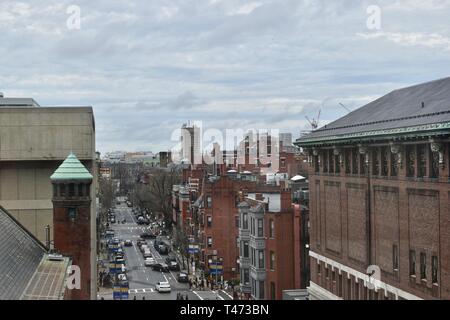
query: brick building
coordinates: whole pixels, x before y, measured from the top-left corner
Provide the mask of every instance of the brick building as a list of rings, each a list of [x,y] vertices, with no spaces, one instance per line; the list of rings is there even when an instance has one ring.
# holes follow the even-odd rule
[[[318,130],[297,140],[296,144],[309,153],[309,166],[311,237],[310,263],[311,269],[310,299],[450,299],[450,187],[449,183],[450,89],[450,78],[447,78],[394,91]]]
[[[79,266],[80,274],[80,289],[69,290],[64,299],[83,300],[89,300],[91,297],[91,273],[90,271],[96,260],[91,260],[90,249],[90,235],[91,213],[90,208],[91,202],[90,191],[93,177],[72,152],[66,159],[57,169],[50,178],[53,186],[53,204],[54,208],[53,212],[54,248],[62,254],[71,258],[73,265]]]
[[[306,285],[300,269],[301,261],[301,254],[299,221],[297,216],[300,210],[298,206],[293,206],[291,202],[291,193],[289,189],[271,193],[251,193],[238,205],[240,222],[239,226],[240,266],[240,288],[244,298],[256,300],[281,300],[283,295],[283,290],[291,290]]]

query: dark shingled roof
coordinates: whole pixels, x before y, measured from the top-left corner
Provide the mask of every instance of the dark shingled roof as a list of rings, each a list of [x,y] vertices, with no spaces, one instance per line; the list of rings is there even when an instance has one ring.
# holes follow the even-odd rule
[[[38,267],[46,251],[46,247],[29,233],[8,213],[0,206],[0,300],[19,300],[21,296]]]
[[[297,140],[296,144],[300,145],[311,140],[319,141],[323,138],[325,140],[331,137],[338,138],[351,134],[425,125],[439,123],[450,122],[450,77],[396,90],[358,109],[335,121],[315,131],[308,135]]]

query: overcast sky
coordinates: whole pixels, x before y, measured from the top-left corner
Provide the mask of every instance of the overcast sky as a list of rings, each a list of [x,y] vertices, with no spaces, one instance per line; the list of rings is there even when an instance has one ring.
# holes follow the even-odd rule
[[[131,0],[123,1],[101,0],[56,0],[16,1],[0,0],[0,90],[8,97],[32,97],[42,105],[93,105],[96,121],[97,149],[103,153],[114,150],[165,150],[171,146],[171,132],[189,120],[202,120],[204,128],[273,128],[289,132],[298,137],[300,130],[309,128],[305,116],[314,117],[322,106],[321,126],[344,115],[346,111],[339,103],[354,109],[394,89],[439,78],[450,76],[450,0],[357,1],[353,0],[266,0],[250,1],[228,0]],[[81,24],[78,30],[73,15],[66,12],[72,4],[81,9]],[[377,28],[376,12],[366,9],[375,4],[381,9],[381,28]]]

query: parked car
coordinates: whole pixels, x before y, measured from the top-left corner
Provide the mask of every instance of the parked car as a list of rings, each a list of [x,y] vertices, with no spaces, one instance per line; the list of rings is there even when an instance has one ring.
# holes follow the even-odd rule
[[[185,273],[179,273],[177,277],[177,281],[181,283],[185,283],[189,282],[189,279],[187,274]]]
[[[143,254],[145,251],[150,251],[150,250],[147,244],[143,244],[140,248],[140,250]]]
[[[166,257],[165,262],[170,265],[171,262],[177,262],[176,257],[171,256],[167,256],[169,257]]]
[[[170,282],[158,282],[156,285],[156,290],[161,293],[164,292],[171,292],[171,287],[169,283]]]
[[[127,239],[127,240],[124,241],[124,246],[129,247],[131,247],[133,245],[132,240]]]
[[[150,251],[146,251],[143,253],[143,257],[145,258],[149,258],[153,257],[152,253]]]
[[[147,258],[146,258],[144,263],[146,267],[150,267],[157,263],[155,259],[151,257]]]
[[[169,268],[169,270],[174,271],[180,271],[180,267],[178,263],[177,262],[173,262],[173,261],[168,264]]]
[[[156,271],[165,272],[169,272],[169,270],[167,264],[163,263],[157,263],[152,266],[152,270]]]

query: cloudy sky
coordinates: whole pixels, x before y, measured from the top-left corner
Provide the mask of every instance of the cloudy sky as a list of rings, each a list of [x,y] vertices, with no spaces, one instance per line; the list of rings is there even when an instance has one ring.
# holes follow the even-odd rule
[[[18,1],[0,0],[0,89],[7,97],[33,97],[42,105],[92,105],[95,113],[98,149],[102,152],[117,150],[164,150],[172,146],[171,133],[184,122],[200,120],[205,128],[272,128],[293,133],[296,138],[308,125],[305,116],[314,117],[322,107],[321,126],[347,113],[339,103],[354,109],[394,89],[439,78],[450,76],[450,0],[399,0],[395,1],[313,0],[134,0],[122,1],[100,0],[42,0]],[[72,5],[80,8],[81,24],[77,26]],[[376,11],[373,5],[380,9],[380,22]]]

